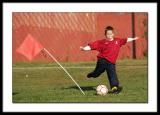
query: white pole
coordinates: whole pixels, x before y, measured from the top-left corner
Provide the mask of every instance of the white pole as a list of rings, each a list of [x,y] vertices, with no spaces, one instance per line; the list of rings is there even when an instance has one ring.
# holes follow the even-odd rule
[[[85,94],[78,84],[72,77],[64,67],[51,55],[53,54],[50,54],[48,50],[44,48],[44,52],[45,50],[53,60],[62,68],[73,81],[78,87],[83,94],[85,95]]]

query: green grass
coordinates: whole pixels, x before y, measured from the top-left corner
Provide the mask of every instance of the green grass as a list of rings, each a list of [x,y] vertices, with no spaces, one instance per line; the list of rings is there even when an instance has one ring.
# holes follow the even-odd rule
[[[39,62],[31,62],[33,63],[25,62],[20,62],[12,65],[14,66],[12,67],[37,67],[35,66],[40,67],[47,67],[45,66],[50,67],[56,67],[59,65],[55,62],[51,62],[53,63],[49,62],[48,63],[46,62],[47,63]],[[121,66],[130,65],[138,65],[142,66],[143,65],[147,65],[147,60],[130,60],[124,59],[126,60],[118,60],[117,64],[115,64],[119,66],[123,65]],[[60,63],[64,66],[68,66],[70,67],[75,66],[73,67],[78,66],[84,67],[87,66],[95,66],[96,62],[92,62],[94,61],[90,62],[77,62],[79,63],[75,62],[62,62]]]
[[[117,73],[121,86],[123,86],[123,92],[117,95],[109,94],[105,96],[97,96],[95,90],[96,86],[100,84],[105,84],[110,90],[110,88],[106,72],[100,75],[100,77],[90,79],[86,78],[87,73],[91,72],[94,69],[96,62],[91,62],[69,63],[63,62],[62,65],[66,67],[83,67],[88,66],[94,68],[66,68],[69,73],[71,74],[75,81],[79,84],[83,91],[84,91],[85,95],[83,95],[79,89],[64,71],[60,68],[46,68],[32,69],[27,67],[58,67],[57,63],[38,63],[40,62],[32,63],[18,63],[13,65],[13,80],[12,78],[13,84],[13,90],[12,95],[13,103],[71,103],[127,103],[148,103],[148,89],[147,60],[119,60],[117,63]]]

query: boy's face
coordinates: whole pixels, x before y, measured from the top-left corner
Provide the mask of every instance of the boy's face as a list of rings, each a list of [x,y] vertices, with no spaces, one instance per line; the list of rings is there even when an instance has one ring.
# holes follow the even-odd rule
[[[114,35],[112,30],[108,30],[106,34],[107,39],[113,39]]]

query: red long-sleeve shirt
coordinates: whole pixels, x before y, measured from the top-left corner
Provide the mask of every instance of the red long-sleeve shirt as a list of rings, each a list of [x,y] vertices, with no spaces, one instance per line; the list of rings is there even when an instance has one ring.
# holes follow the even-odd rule
[[[99,54],[96,56],[99,58],[104,58],[111,62],[111,63],[115,64],[119,53],[120,49],[121,46],[126,44],[127,42],[127,38],[121,39],[123,38],[115,38],[111,41],[109,41],[106,39],[99,40],[89,43],[88,45],[92,48],[90,49],[99,51]]]

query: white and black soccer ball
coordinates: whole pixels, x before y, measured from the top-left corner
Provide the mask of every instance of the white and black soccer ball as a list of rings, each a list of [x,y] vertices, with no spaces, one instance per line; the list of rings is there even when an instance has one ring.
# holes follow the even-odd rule
[[[96,89],[97,96],[98,95],[106,95],[108,93],[108,89],[106,85],[98,85]]]

